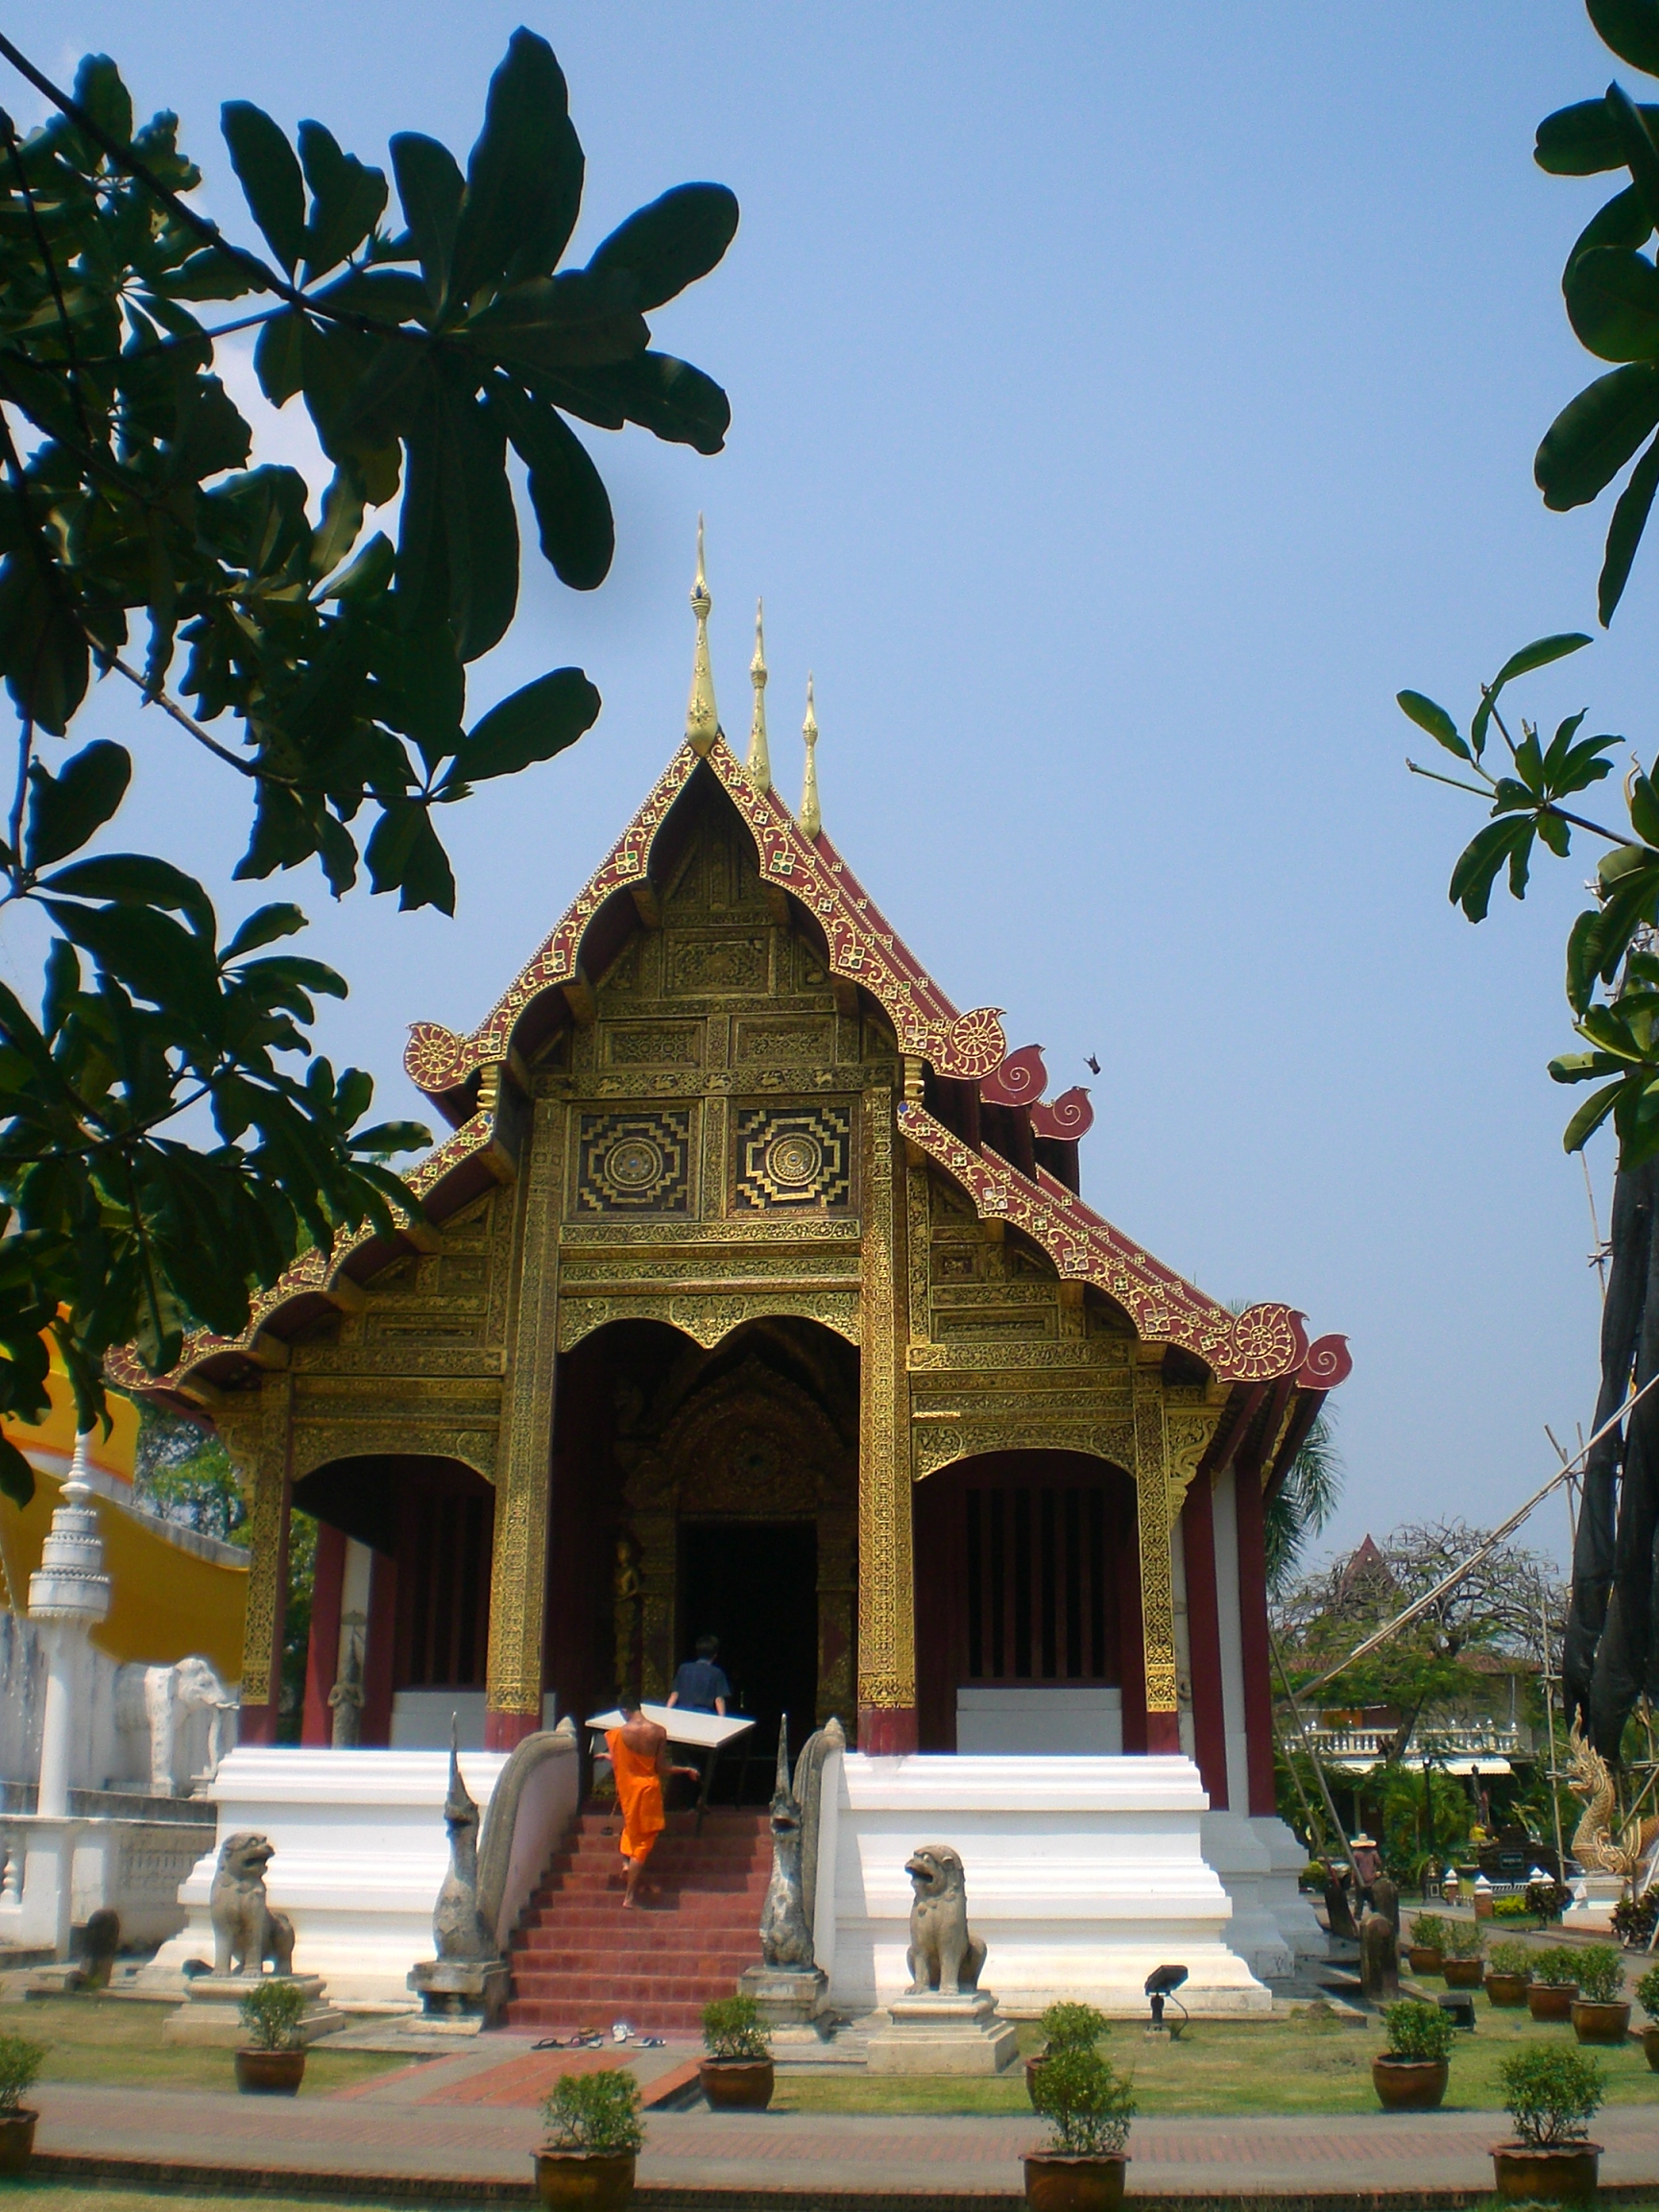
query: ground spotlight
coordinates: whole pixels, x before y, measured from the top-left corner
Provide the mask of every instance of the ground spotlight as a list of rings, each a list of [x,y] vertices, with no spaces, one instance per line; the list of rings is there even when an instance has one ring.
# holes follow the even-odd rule
[[[1154,2034],[1166,2032],[1176,2039],[1190,2018],[1186,2008],[1174,1993],[1189,1978],[1189,1969],[1183,1964],[1168,1963],[1159,1966],[1146,1979],[1143,1987],[1151,2006],[1151,2024],[1147,2033]],[[1166,2024],[1165,2018],[1166,2001],[1172,2001],[1182,2015],[1179,2024]]]

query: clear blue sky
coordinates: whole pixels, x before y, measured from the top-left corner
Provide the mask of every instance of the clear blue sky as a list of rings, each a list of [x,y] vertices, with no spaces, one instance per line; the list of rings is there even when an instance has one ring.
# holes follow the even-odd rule
[[[679,738],[689,667],[688,589],[696,509],[708,512],[716,674],[727,729],[745,728],[753,600],[765,592],[778,781],[793,794],[804,674],[816,671],[826,826],[956,1001],[1003,1004],[1012,1044],[1045,1044],[1056,1091],[1099,1056],[1085,1191],[1114,1219],[1220,1298],[1284,1298],[1352,1338],[1356,1373],[1338,1396],[1349,1489],[1335,1536],[1447,1512],[1495,1519],[1551,1464],[1542,1424],[1569,1436],[1594,1402],[1597,1308],[1582,1170],[1558,1148],[1570,1097],[1543,1070],[1570,1039],[1560,989],[1561,939],[1587,864],[1545,869],[1534,898],[1472,930],[1444,896],[1474,805],[1407,777],[1395,689],[1413,684],[1467,711],[1479,677],[1542,631],[1592,626],[1601,514],[1546,517],[1529,478],[1537,437],[1588,373],[1559,307],[1559,264],[1601,187],[1543,179],[1528,158],[1537,118],[1604,85],[1613,64],[1570,1],[1235,6],[523,5],[12,0],[9,33],[64,78],[87,48],[114,55],[143,108],[175,106],[217,212],[252,237],[216,131],[221,99],[252,98],[287,125],[314,114],[369,159],[401,128],[470,144],[489,74],[520,18],[552,38],[589,160],[583,249],[643,199],[689,177],[729,181],[744,220],[724,268],[657,321],[657,337],[727,385],[734,427],[720,458],[592,433],[619,518],[612,580],[582,599],[529,564],[517,627],[474,679],[480,705],[546,666],[579,661],[605,693],[603,721],[572,755],[474,799],[446,823],[463,892],[457,921],[399,916],[361,892],[336,914],[313,876],[282,880],[319,917],[307,949],[339,961],[355,984],[327,1046],[373,1070],[386,1112],[415,1110],[399,1063],[409,1020],[470,1028],[601,856]],[[223,883],[244,837],[243,803],[155,719],[139,727],[141,788],[121,825]],[[1526,702],[1550,716],[1581,707],[1649,753],[1659,546],[1642,560],[1612,638],[1532,686]],[[297,406],[260,430],[266,453],[306,458]],[[128,702],[108,700],[85,730],[137,725]],[[32,123],[39,104],[12,79],[0,99]],[[1611,1159],[1594,1161],[1603,1221]]]

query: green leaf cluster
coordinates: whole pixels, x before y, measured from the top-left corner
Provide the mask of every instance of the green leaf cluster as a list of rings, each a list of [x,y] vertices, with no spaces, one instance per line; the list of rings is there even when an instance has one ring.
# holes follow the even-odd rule
[[[1504,2056],[1499,2068],[1504,2102],[1520,2140],[1530,2147],[1542,2148],[1581,2140],[1605,2097],[1605,2079],[1598,2062],[1575,2049],[1559,2045],[1532,2045]]]
[[[1549,507],[1563,511],[1595,500],[1628,466],[1631,469],[1610,518],[1599,586],[1599,616],[1605,627],[1621,600],[1659,484],[1659,272],[1649,244],[1659,227],[1659,106],[1637,102],[1615,81],[1600,98],[1584,100],[1551,114],[1537,128],[1534,159],[1547,173],[1569,177],[1622,173],[1624,180],[1575,240],[1563,271],[1562,291],[1571,326],[1589,353],[1615,366],[1585,388],[1557,415],[1537,449],[1533,474]],[[1647,76],[1659,76],[1659,10],[1652,0],[1586,0],[1593,26],[1616,57]]]
[[[519,543],[509,467],[522,468],[543,554],[567,586],[595,589],[613,560],[612,507],[573,421],[718,451],[728,423],[726,397],[701,371],[652,349],[647,316],[716,266],[736,229],[737,204],[722,185],[687,183],[630,216],[579,269],[560,267],[580,213],[586,168],[559,65],[545,40],[520,29],[495,73],[466,170],[433,138],[395,136],[388,176],[308,119],[293,134],[249,101],[227,103],[221,125],[257,238],[237,243],[194,205],[200,177],[168,112],[140,127],[114,61],[89,56],[66,94],[5,43],[55,112],[26,138],[0,112],[0,672],[17,718],[15,798],[0,825],[0,901],[35,900],[54,928],[36,1013],[0,987],[0,1414],[42,1415],[51,1339],[62,1349],[84,1428],[102,1414],[105,1356],[129,1343],[154,1374],[174,1364],[189,1329],[233,1334],[297,1254],[363,1230],[384,1237],[416,1203],[385,1160],[430,1139],[415,1124],[367,1125],[371,1078],[313,1053],[315,999],[347,991],[328,968],[272,948],[306,925],[296,905],[263,905],[225,943],[203,884],[156,854],[85,851],[118,813],[133,774],[132,755],[108,739],[61,750],[95,674],[131,681],[158,711],[149,725],[248,782],[252,822],[237,877],[258,880],[316,859],[336,897],[366,875],[404,908],[455,909],[455,879],[437,824],[476,785],[555,757],[595,723],[600,696],[579,668],[553,668],[469,722],[466,670],[504,636],[518,600]],[[296,470],[250,465],[252,436],[214,369],[217,346],[252,328],[261,387],[274,405],[303,404],[336,473],[318,509]],[[21,1454],[0,1441],[0,1490],[26,1500],[33,1481]],[[398,543],[365,527],[369,511],[402,490]]]
[[[1095,2157],[1122,2153],[1136,2108],[1132,2086],[1092,2044],[1069,2044],[1049,2051],[1030,2078],[1031,2104],[1051,2127],[1054,2148],[1066,2154]]]
[[[1593,886],[1596,901],[1573,924],[1566,951],[1566,995],[1584,1050],[1555,1056],[1548,1070],[1557,1083],[1599,1085],[1571,1117],[1562,1139],[1568,1152],[1578,1150],[1610,1117],[1618,1133],[1621,1164],[1631,1168],[1659,1154],[1659,955],[1653,948],[1659,909],[1659,759],[1650,773],[1635,766],[1623,784],[1624,821],[1593,820],[1568,804],[1611,775],[1618,735],[1579,736],[1583,712],[1565,718],[1546,747],[1535,728],[1522,720],[1518,741],[1510,735],[1498,701],[1508,682],[1581,649],[1590,638],[1575,632],[1541,639],[1510,658],[1482,692],[1466,738],[1446,709],[1414,689],[1396,695],[1403,712],[1464,765],[1464,777],[1442,775],[1408,759],[1410,771],[1489,802],[1490,819],[1459,854],[1448,894],[1473,923],[1485,919],[1498,875],[1506,868],[1510,895],[1524,900],[1536,845],[1566,858],[1575,828],[1604,841]],[[1494,775],[1486,756],[1495,730],[1506,755]]]
[[[627,2068],[618,2067],[561,2078],[541,2107],[548,2133],[547,2149],[606,2153],[638,2153],[644,2139],[638,2082]]]
[[[1407,1998],[1382,2008],[1387,2056],[1414,2060],[1443,2060],[1450,2056],[1455,2031],[1451,2015],[1437,2004]]]
[[[12,2114],[18,2110],[22,2098],[37,2080],[49,2049],[46,2044],[19,2034],[0,2032],[0,2114]]]
[[[1576,1984],[1580,1997],[1589,2003],[1609,2004],[1620,2001],[1623,1991],[1623,1960],[1620,1947],[1610,1944],[1577,1946],[1575,1953]]]
[[[263,2051],[287,2051],[300,2048],[299,2028],[309,2001],[302,1984],[290,1978],[272,1975],[260,1980],[246,1991],[237,2002],[240,2018],[251,2036],[252,2048]]]
[[[711,2000],[703,2008],[701,2022],[705,2046],[711,2057],[727,2059],[764,2060],[772,2056],[756,1999],[740,1992],[729,1998]]]

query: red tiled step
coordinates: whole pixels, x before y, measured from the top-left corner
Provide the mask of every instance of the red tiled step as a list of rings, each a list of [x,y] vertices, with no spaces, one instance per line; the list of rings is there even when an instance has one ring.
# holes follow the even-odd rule
[[[675,1814],[652,1856],[648,1879],[656,1894],[649,1906],[628,1910],[623,1904],[625,1875],[615,1815],[589,1807],[552,1857],[515,1935],[510,1957],[514,1977],[508,2022],[520,2028],[567,2029],[626,2016],[639,2029],[658,2032],[697,2028],[703,2003],[730,1993],[744,1967],[759,1960],[758,1921],[770,1871],[770,1838],[765,1814],[725,1811],[709,1815],[699,1837],[692,1815]]]

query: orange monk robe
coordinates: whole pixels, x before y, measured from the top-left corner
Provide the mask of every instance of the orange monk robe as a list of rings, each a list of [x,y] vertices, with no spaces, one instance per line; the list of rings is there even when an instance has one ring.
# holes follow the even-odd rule
[[[629,1746],[620,1728],[607,1731],[606,1740],[623,1819],[621,1853],[626,1860],[642,1860],[648,1857],[666,1823],[656,1752],[647,1755]]]

